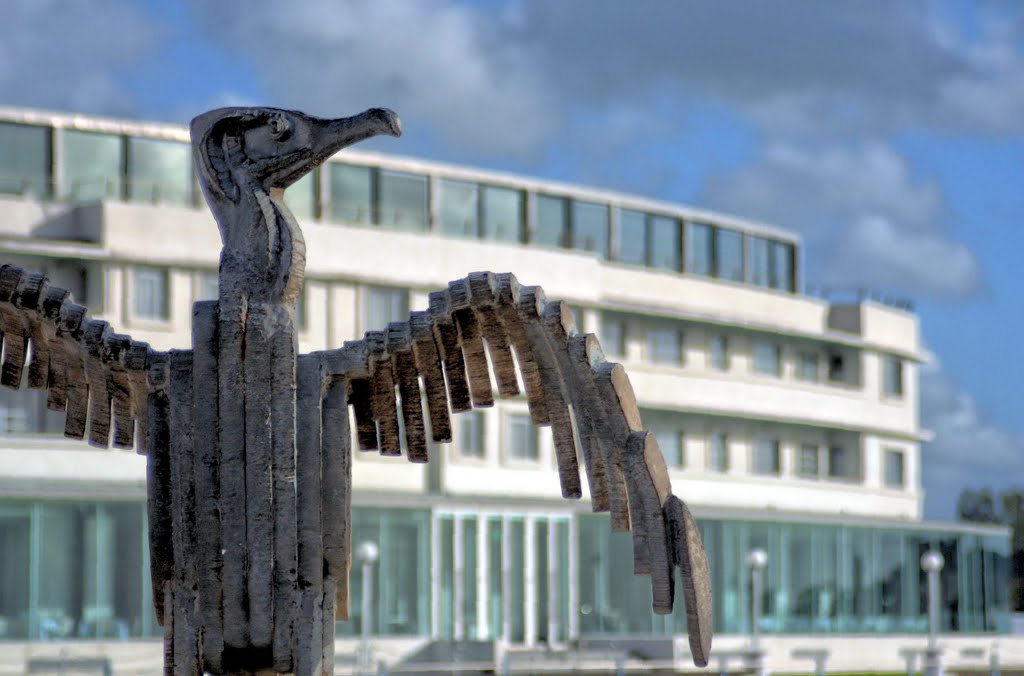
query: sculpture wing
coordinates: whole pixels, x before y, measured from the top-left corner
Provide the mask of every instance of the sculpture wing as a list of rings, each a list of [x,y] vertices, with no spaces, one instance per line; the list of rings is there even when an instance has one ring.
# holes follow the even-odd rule
[[[674,601],[674,565],[680,568],[689,626],[691,651],[698,666],[706,664],[710,648],[712,613],[707,561],[695,522],[683,502],[672,494],[666,465],[652,433],[644,431],[632,389],[622,365],[606,361],[595,335],[577,333],[571,313],[563,302],[547,302],[539,286],[521,286],[513,275],[481,272],[449,284],[446,291],[431,293],[429,310],[412,312],[408,321],[392,323],[383,331],[373,331],[337,350],[320,354],[325,376],[344,376],[348,383],[348,404],[353,408],[359,448],[400,456],[402,428],[409,461],[427,462],[426,417],[434,442],[451,442],[450,414],[493,405],[492,369],[499,396],[508,397],[520,394],[515,363],[519,365],[533,423],[552,427],[562,493],[565,498],[581,498],[582,490],[577,457],[582,457],[594,511],[610,511],[613,530],[633,532],[635,574],[651,575],[654,612],[671,613]]]
[[[49,410],[66,410],[65,436],[81,439],[88,435],[88,443],[100,447],[136,448],[142,454],[148,447],[148,369],[154,354],[147,344],[113,332],[107,322],[89,318],[85,307],[75,303],[67,290],[50,285],[44,274],[26,272],[15,265],[0,265],[0,329],[3,335],[3,356],[0,368],[0,384],[15,389],[20,387],[26,373],[25,362],[28,357],[27,382],[29,388],[47,390],[47,403]]]

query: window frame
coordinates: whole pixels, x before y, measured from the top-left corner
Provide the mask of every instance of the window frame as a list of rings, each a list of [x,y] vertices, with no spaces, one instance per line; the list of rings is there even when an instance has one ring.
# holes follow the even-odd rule
[[[758,339],[753,341],[751,345],[751,368],[752,372],[758,375],[768,376],[778,378],[782,376],[782,350],[781,346],[778,342]],[[770,371],[762,369],[758,358],[761,347],[766,347],[771,349],[774,355],[774,369]]]
[[[461,460],[480,461],[486,460],[487,456],[486,431],[486,417],[483,411],[479,410],[462,412],[459,416],[458,440],[455,445],[456,457]],[[467,440],[474,440],[476,448],[467,448]],[[467,432],[467,426],[476,427]]]
[[[542,459],[541,453],[539,429],[534,425],[528,412],[506,411],[503,416],[503,429],[502,434],[503,442],[503,458],[506,464],[517,465],[539,465]],[[512,451],[518,446],[514,443],[515,429],[520,425],[529,431],[530,445],[532,453],[528,455],[523,455]]]
[[[779,439],[775,437],[765,436],[755,436],[751,442],[751,473],[760,476],[781,476],[782,471],[781,450],[781,444]],[[761,451],[766,450],[761,444],[766,444],[770,445],[771,459],[772,469],[765,470],[760,466],[759,461],[761,457]]]

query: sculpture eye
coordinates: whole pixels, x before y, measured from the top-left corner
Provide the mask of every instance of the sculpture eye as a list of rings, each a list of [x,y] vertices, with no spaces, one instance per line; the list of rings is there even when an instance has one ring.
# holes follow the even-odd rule
[[[289,121],[284,115],[276,114],[269,119],[268,124],[271,137],[275,140],[280,141],[288,137],[291,130],[291,126]]]

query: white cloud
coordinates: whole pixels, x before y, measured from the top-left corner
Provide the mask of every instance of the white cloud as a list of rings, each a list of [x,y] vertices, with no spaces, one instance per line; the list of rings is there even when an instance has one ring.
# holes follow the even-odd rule
[[[907,162],[888,146],[877,141],[842,147],[777,143],[767,146],[755,161],[732,174],[713,177],[706,186],[701,200],[729,212],[739,212],[803,232],[816,250],[807,279],[812,282],[872,287],[929,297],[960,298],[982,288],[982,276],[975,257],[965,245],[950,238],[945,229],[946,207],[937,184],[915,178]]]
[[[986,419],[971,396],[963,390],[935,363],[922,367],[920,381],[922,426],[933,431],[936,438],[922,447],[923,481],[926,492],[926,513],[931,518],[954,519],[957,498],[963,489],[991,487],[997,492],[1021,481],[1019,474],[1013,471],[1024,461],[1024,437],[1003,430]]]

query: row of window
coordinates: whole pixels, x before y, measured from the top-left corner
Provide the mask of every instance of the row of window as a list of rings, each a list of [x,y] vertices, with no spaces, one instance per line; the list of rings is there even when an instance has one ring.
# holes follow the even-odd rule
[[[856,443],[836,444],[805,443],[795,444],[794,451],[793,475],[801,478],[858,481],[863,479],[860,449]],[[677,427],[654,423],[650,429],[657,439],[667,465],[671,469],[705,469],[719,473],[728,473],[733,464],[732,455],[735,451],[725,433],[718,432],[708,435],[706,460],[694,462],[686,458],[685,433]],[[514,462],[536,462],[541,458],[538,431],[527,414],[505,413],[502,419],[504,460]],[[485,459],[487,455],[486,432],[486,415],[478,410],[459,414],[459,431],[456,441],[457,452],[461,458]],[[782,445],[778,437],[758,436],[752,439],[750,447],[750,471],[754,474],[770,476],[782,474]],[[904,451],[897,449],[884,449],[884,486],[900,489],[905,487]]]
[[[685,366],[685,341],[686,331],[675,325],[631,319],[624,315],[605,313],[601,319],[601,345],[609,356],[623,358],[629,355],[627,338],[642,338],[644,347],[643,359],[656,365]],[[810,383],[824,382],[857,386],[861,383],[859,358],[855,352],[846,348],[835,347],[824,351],[809,345],[796,350],[794,375],[797,380]],[[779,342],[766,337],[753,339],[750,343],[750,371],[759,375],[778,377],[783,376],[783,347]],[[711,334],[707,342],[707,365],[710,370],[728,372],[734,367],[732,358],[736,351],[735,344],[725,332]],[[903,359],[894,355],[884,355],[883,360],[882,387],[885,397],[901,398],[904,392]]]
[[[531,193],[514,187],[438,178],[433,192],[429,175],[332,161],[294,184],[287,192],[287,201],[297,217],[366,225],[411,232],[435,231],[448,235],[589,251],[604,259],[757,285],[795,293],[796,250],[792,243],[756,236],[706,223],[685,221],[668,214],[646,212],[553,194]],[[178,205],[196,205],[199,201],[189,146],[183,142],[0,122],[0,192],[83,201],[107,198]],[[58,175],[53,175],[53,145],[60,144]]]

